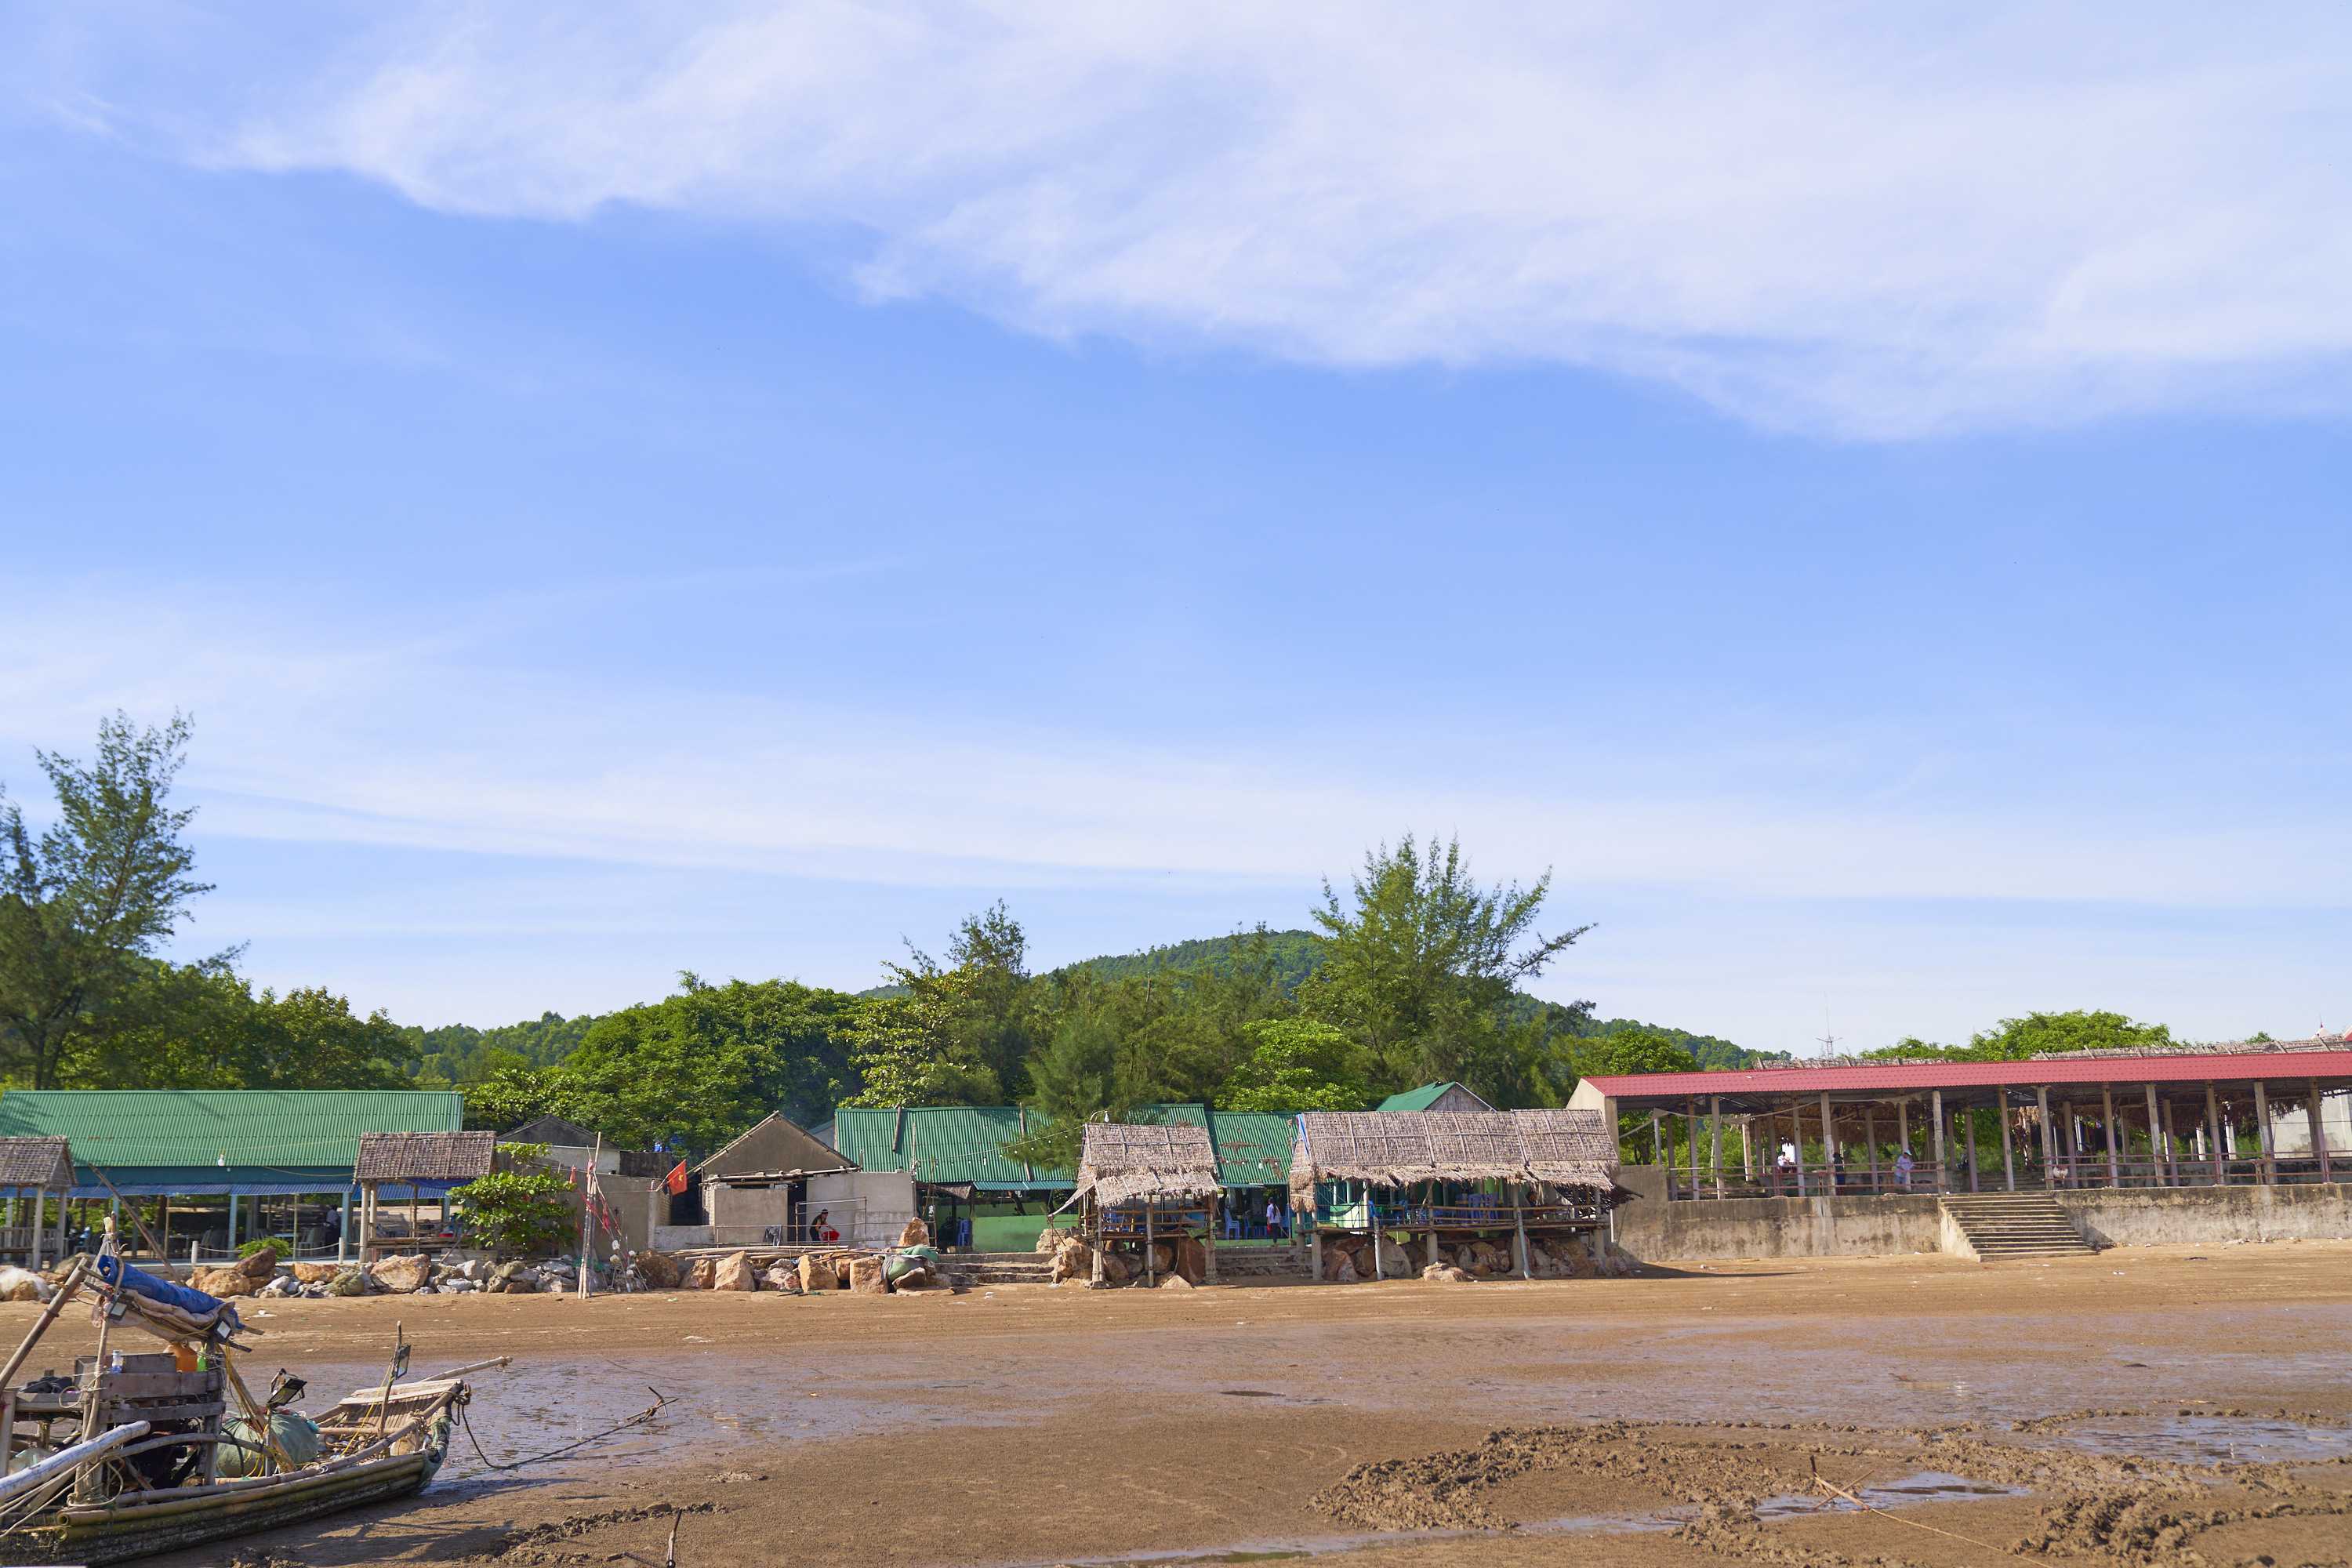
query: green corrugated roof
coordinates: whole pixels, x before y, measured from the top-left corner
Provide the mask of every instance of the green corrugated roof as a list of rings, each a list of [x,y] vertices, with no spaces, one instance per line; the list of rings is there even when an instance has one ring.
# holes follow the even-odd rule
[[[932,1107],[893,1110],[838,1109],[831,1131],[830,1144],[864,1171],[911,1171],[921,1182],[977,1183],[990,1185],[1071,1187],[1069,1175],[1035,1170],[1004,1157],[1001,1145],[1024,1137],[1022,1110],[1015,1107]],[[1045,1124],[1033,1114],[1026,1124],[1033,1132]]]
[[[1460,1086],[1451,1080],[1427,1085],[1390,1096],[1375,1108],[1378,1111],[1422,1111],[1429,1109],[1448,1091]]]
[[[329,1175],[333,1187],[347,1182],[362,1131],[457,1131],[463,1127],[463,1097],[455,1091],[257,1090],[11,1090],[0,1095],[0,1136],[67,1136],[78,1168],[98,1165],[119,1184],[151,1184],[165,1173],[209,1182]]]
[[[1001,1144],[1023,1137],[1022,1111],[1015,1107],[941,1107],[898,1110],[842,1109],[819,1136],[865,1171],[913,1170],[919,1180],[1002,1187],[1034,1185],[1067,1188],[1073,1184],[1068,1173],[1029,1169],[1003,1156]],[[1286,1181],[1294,1133],[1291,1118],[1280,1114],[1218,1111],[1198,1103],[1171,1103],[1138,1107],[1138,1115],[1167,1123],[1188,1123],[1206,1127],[1219,1153],[1221,1180],[1229,1186],[1279,1185]],[[1046,1123],[1031,1112],[1026,1124],[1033,1133]]]

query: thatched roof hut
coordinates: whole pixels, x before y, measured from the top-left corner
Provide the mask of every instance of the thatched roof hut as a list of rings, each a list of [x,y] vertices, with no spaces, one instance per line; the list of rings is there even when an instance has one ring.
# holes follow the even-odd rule
[[[490,1131],[422,1132],[365,1132],[360,1136],[352,1179],[363,1185],[378,1183],[466,1184],[490,1173],[498,1134]]]
[[[61,1136],[0,1136],[0,1189],[34,1189],[46,1192],[62,1192],[75,1185],[68,1139]]]
[[[1311,1211],[1317,1182],[1338,1180],[1394,1189],[1423,1181],[1469,1182],[1491,1179],[1610,1191],[1615,1184],[1617,1142],[1603,1116],[1592,1111],[1547,1110],[1479,1112],[1307,1112],[1299,1116],[1288,1181],[1294,1210]]]
[[[1089,1122],[1084,1126],[1075,1196],[1092,1193],[1098,1207],[1108,1208],[1139,1201],[1211,1201],[1222,1193],[1217,1153],[1206,1128],[1192,1123],[1130,1124]]]

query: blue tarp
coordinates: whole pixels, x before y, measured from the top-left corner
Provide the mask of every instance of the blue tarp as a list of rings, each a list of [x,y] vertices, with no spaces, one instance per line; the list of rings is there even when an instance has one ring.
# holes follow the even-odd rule
[[[97,1260],[97,1272],[103,1282],[118,1289],[129,1291],[201,1318],[223,1310],[226,1304],[209,1294],[162,1279],[102,1249]],[[239,1326],[233,1311],[224,1313],[224,1321],[232,1331]]]

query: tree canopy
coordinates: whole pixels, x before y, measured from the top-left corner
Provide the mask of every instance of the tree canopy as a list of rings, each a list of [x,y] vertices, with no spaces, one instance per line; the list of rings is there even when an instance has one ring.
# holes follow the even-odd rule
[[[2038,1054],[2099,1048],[2158,1047],[2174,1043],[2168,1026],[2136,1023],[2124,1015],[2109,1011],[2078,1010],[2060,1013],[2032,1012],[2022,1017],[2000,1020],[1990,1029],[1975,1034],[1965,1047],[1942,1046],[1911,1037],[1864,1056],[1875,1058],[1926,1057],[1954,1060],[2023,1060]]]

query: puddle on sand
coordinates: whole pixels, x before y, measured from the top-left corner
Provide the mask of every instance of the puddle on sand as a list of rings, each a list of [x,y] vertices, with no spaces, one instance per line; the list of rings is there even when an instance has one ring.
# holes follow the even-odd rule
[[[2102,1454],[2167,1463],[2201,1465],[2312,1461],[2320,1462],[2352,1457],[2352,1433],[2338,1428],[2309,1426],[2291,1420],[2219,1416],[2160,1417],[2100,1416],[2046,1435],[2056,1444]]]
[[[2028,1488],[1990,1485],[1946,1472],[1924,1471],[1896,1480],[1859,1489],[1855,1494],[1871,1508],[1889,1511],[1918,1504],[2027,1495]],[[1521,1533],[1618,1533],[1666,1529],[1698,1516],[1699,1510],[1684,1504],[1649,1511],[1606,1515],[1579,1515],[1543,1521],[1520,1526]],[[1859,1512],[1856,1503],[1819,1494],[1779,1494],[1759,1500],[1754,1512],[1766,1522],[1805,1516]]]

